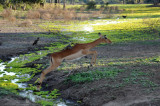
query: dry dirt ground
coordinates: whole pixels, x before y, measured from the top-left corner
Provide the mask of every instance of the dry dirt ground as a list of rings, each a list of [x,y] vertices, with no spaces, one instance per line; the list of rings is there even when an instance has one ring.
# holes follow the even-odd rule
[[[80,105],[85,106],[160,106],[160,64],[158,63],[152,65],[144,64],[122,65],[115,65],[114,67],[125,70],[125,71],[119,74],[116,78],[112,79],[107,78],[90,82],[76,84],[70,81],[66,83],[66,79],[69,71],[69,75],[75,74],[79,72],[95,70],[101,67],[111,67],[107,65],[102,66],[98,65],[90,68],[86,67],[80,67],[75,69],[69,70],[62,70],[60,71],[56,70],[49,73],[46,77],[43,83],[41,90],[52,90],[56,88],[60,90],[61,95],[60,97],[80,102]],[[107,45],[93,48],[98,51],[98,55],[97,60],[104,60],[105,63],[114,62],[123,62],[132,60],[138,58],[143,59],[154,56],[160,56],[160,51],[159,40],[154,41],[147,41],[151,43],[149,44],[138,42],[127,43],[115,44]],[[0,50],[0,58],[4,60],[9,57],[14,56],[25,53],[35,50],[32,44],[33,40],[37,37],[27,37],[27,35],[32,34],[45,33],[40,30],[31,30],[34,28],[28,27],[22,28],[8,27],[4,28],[2,27],[5,23],[4,21],[0,23],[0,43],[1,41]],[[133,69],[141,70],[141,72],[149,73],[149,75],[145,77],[158,85],[157,87],[149,87],[143,86],[138,83],[130,83],[123,86],[120,86],[121,83],[123,83],[123,79],[129,77],[131,74]],[[21,100],[16,99],[10,95],[10,98],[6,97],[2,99],[0,97],[0,103],[5,103],[11,101],[16,102],[18,106],[26,100],[21,99]],[[27,64],[27,66],[33,66],[32,64],[40,63],[41,64],[48,64],[48,58],[44,57],[43,59],[35,61],[31,63]],[[52,42],[55,40],[44,38],[40,41],[38,46],[43,47],[46,42]],[[87,57],[72,63],[80,64],[90,61],[91,57],[89,56]],[[39,73],[28,83],[32,83],[40,77],[40,73]],[[60,67],[64,67],[64,63],[60,66]],[[120,60],[123,58],[128,60]],[[138,78],[134,80],[138,82]],[[70,62],[66,64],[73,64]]]

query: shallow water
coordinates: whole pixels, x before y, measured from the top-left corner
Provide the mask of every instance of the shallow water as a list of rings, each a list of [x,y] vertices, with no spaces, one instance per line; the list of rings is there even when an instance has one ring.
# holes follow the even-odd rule
[[[0,72],[5,72],[1,74],[0,77],[3,77],[3,75],[11,75],[12,76],[16,74],[12,72],[10,72],[4,71],[5,67],[6,67],[5,63],[0,63]],[[13,58],[7,63],[10,63],[14,61],[17,57]]]

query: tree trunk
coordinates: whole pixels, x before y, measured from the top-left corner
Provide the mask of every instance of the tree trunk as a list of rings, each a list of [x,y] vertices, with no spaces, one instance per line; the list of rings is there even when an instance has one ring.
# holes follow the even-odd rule
[[[53,0],[49,0],[50,3],[53,3]]]
[[[123,4],[125,4],[125,0],[123,0]]]
[[[66,0],[63,0],[63,9],[65,9],[66,5]]]
[[[57,0],[55,0],[54,4],[55,2],[55,6],[57,6]]]
[[[70,4],[74,5],[75,4],[75,0],[71,0],[70,3]]]
[[[75,4],[75,0],[73,0],[72,4],[74,5]]]

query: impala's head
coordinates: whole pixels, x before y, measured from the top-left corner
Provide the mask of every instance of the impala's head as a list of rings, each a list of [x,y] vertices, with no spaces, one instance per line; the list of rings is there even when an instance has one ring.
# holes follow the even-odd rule
[[[112,43],[110,39],[109,40],[105,34],[104,36],[100,33],[98,33],[101,38],[102,39],[104,43]]]

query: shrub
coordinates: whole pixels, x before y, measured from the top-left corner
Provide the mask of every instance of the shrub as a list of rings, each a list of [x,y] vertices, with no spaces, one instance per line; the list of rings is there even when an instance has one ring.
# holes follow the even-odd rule
[[[32,25],[32,21],[31,20],[27,20],[23,22],[18,26],[21,27],[27,27]]]
[[[45,13],[43,14],[42,14],[41,18],[47,20],[51,18],[51,15],[49,13]]]
[[[13,22],[12,23],[16,21],[16,18],[13,16],[12,16],[8,18],[9,22]]]
[[[40,17],[40,13],[37,11],[28,11],[27,16],[25,16],[29,19],[39,19]]]
[[[11,17],[12,15],[12,10],[10,9],[6,9],[1,13],[3,14],[1,14],[4,19],[7,18]]]

